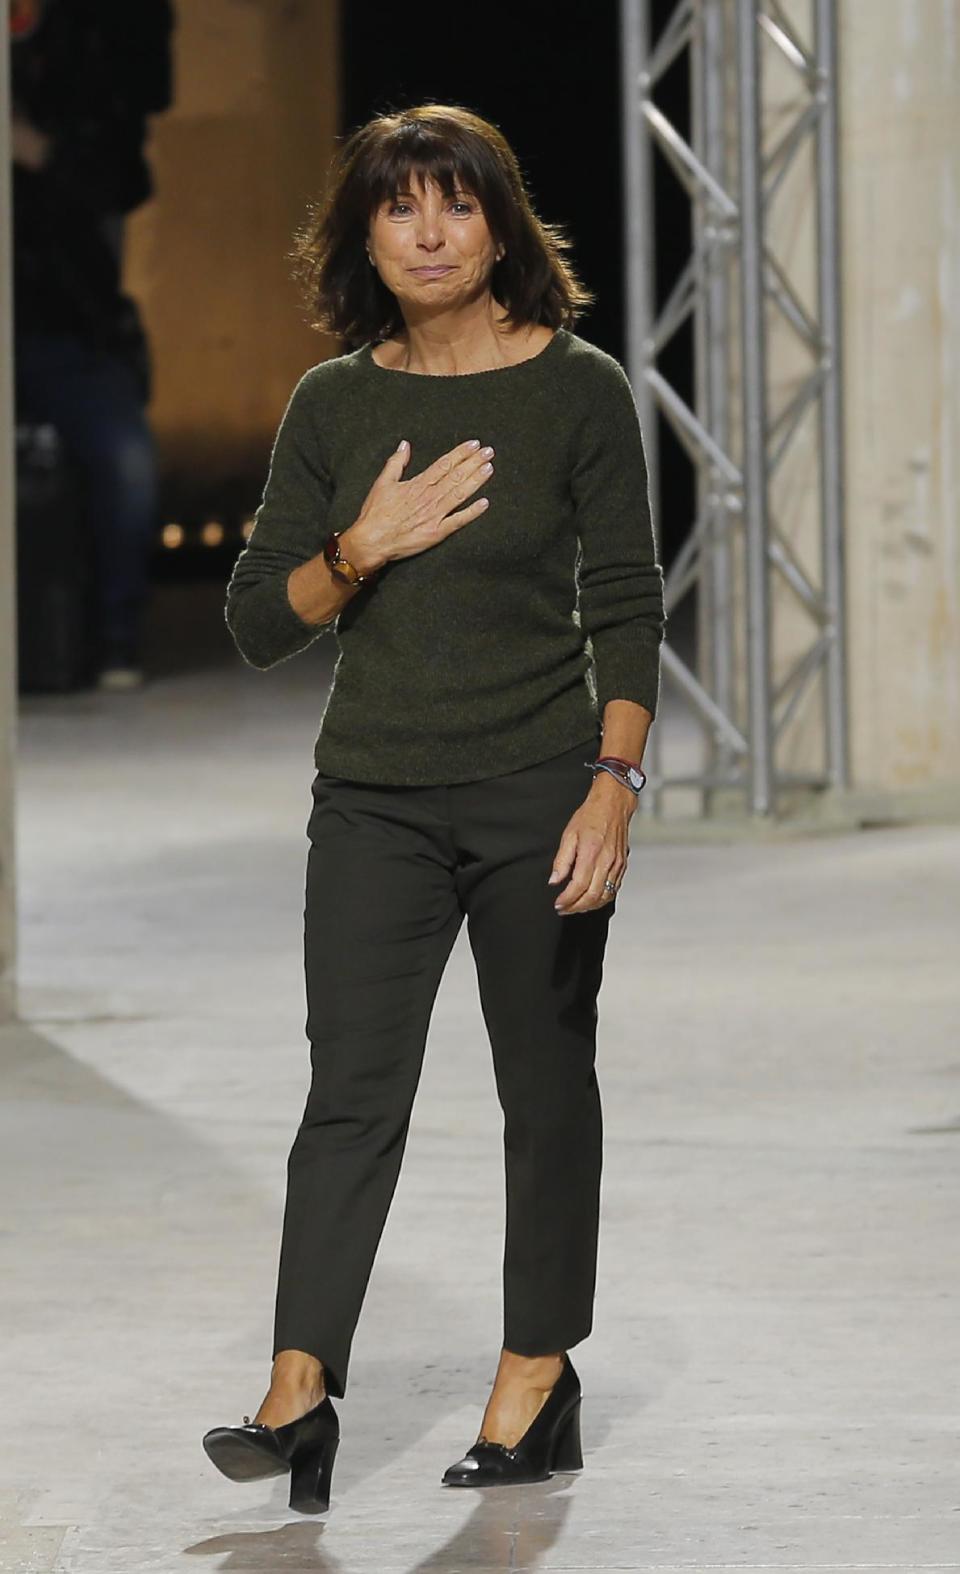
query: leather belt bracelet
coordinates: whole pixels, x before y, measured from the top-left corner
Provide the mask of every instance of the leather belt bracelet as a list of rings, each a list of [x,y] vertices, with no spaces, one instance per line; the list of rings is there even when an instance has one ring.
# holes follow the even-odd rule
[[[646,773],[636,763],[611,755],[602,755],[592,762],[584,762],[592,771],[605,770],[623,785],[638,795],[647,781]]]

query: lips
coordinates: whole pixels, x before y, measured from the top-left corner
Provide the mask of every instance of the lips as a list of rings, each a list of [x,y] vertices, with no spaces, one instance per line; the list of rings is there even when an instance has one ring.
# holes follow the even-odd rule
[[[452,265],[443,265],[435,267],[424,267],[416,268],[411,271],[418,275],[429,277],[438,276],[452,270]]]

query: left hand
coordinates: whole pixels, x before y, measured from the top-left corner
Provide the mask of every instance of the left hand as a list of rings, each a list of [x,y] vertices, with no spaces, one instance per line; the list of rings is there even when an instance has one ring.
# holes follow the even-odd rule
[[[560,916],[585,912],[605,906],[615,895],[603,888],[606,879],[619,886],[629,858],[629,823],[637,807],[636,795],[605,771],[599,771],[595,777],[585,801],[570,819],[562,835],[553,865],[560,878],[552,884],[558,890],[563,879],[570,875],[570,882],[561,893],[555,905]]]

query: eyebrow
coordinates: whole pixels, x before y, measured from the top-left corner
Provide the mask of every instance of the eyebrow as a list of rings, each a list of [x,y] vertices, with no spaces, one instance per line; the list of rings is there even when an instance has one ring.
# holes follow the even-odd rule
[[[395,197],[415,196],[415,193],[408,190],[402,190],[394,193]],[[466,187],[457,187],[454,194],[473,195]]]

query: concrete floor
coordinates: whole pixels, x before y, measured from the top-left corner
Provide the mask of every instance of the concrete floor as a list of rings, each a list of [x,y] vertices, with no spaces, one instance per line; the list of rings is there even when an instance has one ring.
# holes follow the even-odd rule
[[[285,1163],[307,1085],[300,923],[312,746],[329,657],[319,648],[268,675],[233,660],[214,622],[198,669],[175,640],[162,677],[138,695],[35,698],[24,702],[20,742],[19,862],[21,1025],[3,1030],[1,1163],[7,1204],[0,1242],[6,1378],[2,1435],[3,1570],[106,1574],[207,1568],[245,1574],[455,1574],[460,1571],[960,1570],[958,1450],[960,1121],[957,961],[960,828],[927,824],[760,845],[633,844],[631,867],[611,933],[601,1007],[599,1074],[607,1127],[596,1329],[573,1355],[583,1380],[584,1473],[535,1487],[476,1492],[441,1489],[440,1473],[475,1437],[500,1350],[501,1122],[466,934],[461,932],[438,996],[407,1155],[356,1337],[329,1515],[310,1521],[287,1511],[287,1478],[242,1486],[218,1475],[199,1446],[204,1429],[254,1411],[266,1387]]]

